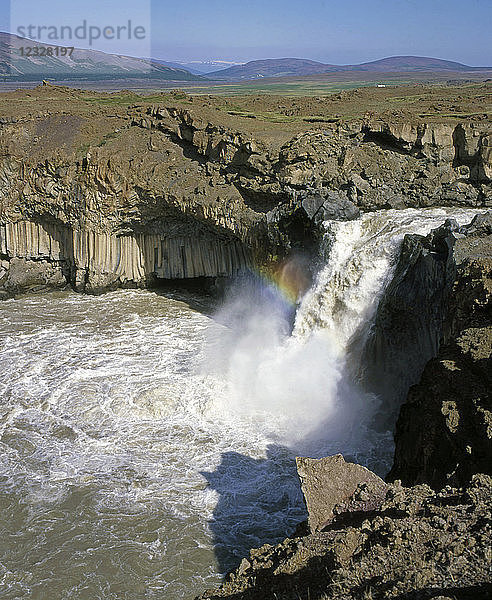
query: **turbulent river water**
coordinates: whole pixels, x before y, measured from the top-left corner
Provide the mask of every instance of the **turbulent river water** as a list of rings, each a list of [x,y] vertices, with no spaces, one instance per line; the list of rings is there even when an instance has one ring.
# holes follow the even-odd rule
[[[235,565],[250,548],[286,537],[305,516],[293,459],[298,454],[317,456],[340,452],[384,474],[391,461],[391,433],[371,430],[371,417],[378,403],[346,375],[348,345],[374,315],[380,295],[391,276],[404,233],[426,233],[451,215],[463,224],[472,220],[473,210],[382,211],[350,222],[326,222],[318,276],[297,310],[292,329],[293,309],[277,290],[256,277],[238,281],[221,307],[213,307],[207,298],[184,292],[117,291],[93,298],[68,292],[32,295],[0,303],[0,598],[15,599],[185,599],[220,581],[220,574]]]

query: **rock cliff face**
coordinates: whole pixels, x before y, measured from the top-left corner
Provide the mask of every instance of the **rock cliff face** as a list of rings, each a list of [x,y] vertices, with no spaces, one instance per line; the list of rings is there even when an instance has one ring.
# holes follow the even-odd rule
[[[427,362],[436,356],[441,345],[447,344],[457,327],[455,313],[456,290],[460,280],[466,281],[465,272],[471,262],[486,260],[483,266],[483,276],[487,279],[487,269],[485,265],[492,255],[492,213],[488,212],[476,217],[470,225],[461,227],[451,219],[425,237],[417,235],[407,235],[403,242],[399,262],[392,280],[387,287],[379,305],[376,317],[363,354],[363,363],[367,365],[366,382],[370,389],[382,397],[386,414],[390,415],[405,399],[409,387],[417,382]],[[477,293],[476,301],[481,302],[478,289],[470,289],[470,306],[472,306],[473,293]],[[475,272],[480,270],[477,262]]]
[[[436,489],[447,484],[462,485],[469,481],[475,472],[492,473],[492,240],[492,221],[483,219],[475,223],[475,232],[480,229],[485,237],[467,240],[473,247],[467,250],[468,257],[458,266],[450,296],[443,331],[443,342],[436,357],[427,363],[419,383],[410,389],[406,403],[402,406],[395,433],[395,462],[389,478],[398,478],[408,485],[425,482]]]
[[[492,352],[492,213],[488,212],[475,217],[471,224],[460,228],[456,222],[449,221],[425,237],[414,235],[406,236],[394,278],[388,286],[380,303],[374,325],[364,352],[364,361],[369,365],[366,382],[382,399],[387,423],[391,423],[391,416],[404,400],[396,427],[395,463],[389,475],[389,479],[401,479],[407,486],[425,482],[437,489],[447,484],[464,485],[477,472],[492,473],[492,398],[491,394]]]
[[[446,205],[481,206],[491,202],[491,128],[487,121],[455,123],[403,122],[397,118],[324,119],[299,116],[281,123],[234,115],[226,101],[175,94],[162,95],[161,102],[129,94],[123,103],[111,96],[50,87],[20,93],[8,104],[0,103],[0,221],[3,227],[2,269],[9,272],[12,261],[16,261],[15,273],[5,279],[4,294],[22,290],[19,261],[38,262],[29,280],[51,285],[54,270],[79,290],[93,291],[123,285],[144,285],[153,278],[181,278],[234,274],[249,262],[284,256],[296,245],[314,249],[321,221],[327,218],[353,218],[358,212],[387,207]],[[53,250],[46,253],[46,234]]]
[[[172,236],[155,233],[125,235],[119,236],[87,230],[72,229],[64,225],[21,221],[0,226],[0,253],[4,258],[2,265],[4,273],[0,278],[0,295],[12,294],[41,286],[60,287],[70,283],[75,290],[95,293],[121,286],[145,286],[157,278],[166,279],[180,279],[202,277],[233,276],[249,264],[248,252],[239,241],[201,231],[195,226],[194,236],[184,233],[180,235],[175,231]]]

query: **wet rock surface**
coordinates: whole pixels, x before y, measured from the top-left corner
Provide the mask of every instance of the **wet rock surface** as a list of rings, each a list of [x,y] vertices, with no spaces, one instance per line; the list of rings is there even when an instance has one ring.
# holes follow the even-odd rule
[[[294,600],[384,598],[424,600],[441,597],[468,600],[484,600],[491,597],[492,587],[490,582],[492,479],[485,475],[475,475],[467,487],[459,489],[448,487],[437,493],[425,484],[406,489],[398,482],[389,485],[379,509],[360,513],[345,513],[321,532],[290,538],[275,546],[266,545],[251,551],[238,568],[227,576],[223,585],[217,590],[210,590],[199,596],[200,600],[220,598],[239,600]]]

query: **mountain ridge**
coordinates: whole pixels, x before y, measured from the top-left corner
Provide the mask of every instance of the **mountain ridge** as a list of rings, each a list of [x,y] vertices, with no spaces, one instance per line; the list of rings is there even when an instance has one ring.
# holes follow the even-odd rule
[[[62,54],[62,47],[57,44],[48,44],[26,38],[6,32],[0,32],[0,76],[14,80],[35,80],[60,77],[73,79],[88,78],[123,78],[134,77],[173,81],[204,81],[203,77],[191,73],[185,69],[176,67],[153,60],[79,48],[74,48],[72,55]],[[28,47],[32,48],[59,49],[59,56],[55,53],[42,55],[26,54]]]
[[[28,81],[49,78],[79,79],[88,77],[98,79],[110,78],[123,79],[132,77],[173,81],[240,81],[264,78],[295,77],[357,71],[377,73],[406,72],[410,73],[429,72],[441,72],[458,73],[491,71],[492,67],[476,67],[453,61],[429,57],[409,56],[393,56],[352,65],[338,65],[300,58],[287,57],[278,59],[262,59],[205,72],[187,65],[162,59],[133,57],[120,54],[115,54],[89,49],[75,48],[72,55],[32,55],[28,56],[24,54],[23,47],[52,48],[63,48],[56,44],[48,44],[5,32],[0,32],[0,75],[7,79]]]
[[[474,67],[461,63],[438,58],[413,56],[397,56],[387,57],[373,61],[350,65],[337,65],[304,59],[295,58],[265,59],[253,61],[219,71],[211,72],[206,75],[211,78],[228,80],[255,79],[266,77],[277,77],[298,75],[302,76],[335,72],[357,71],[388,72],[410,72],[433,71],[465,72],[476,71],[491,71],[492,67]]]

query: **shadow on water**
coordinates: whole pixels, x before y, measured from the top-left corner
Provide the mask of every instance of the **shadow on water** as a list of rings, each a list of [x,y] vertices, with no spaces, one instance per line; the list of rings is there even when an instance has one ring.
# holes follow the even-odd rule
[[[209,278],[195,278],[187,280],[185,279],[179,280],[158,280],[148,289],[155,294],[172,300],[176,300],[184,303],[193,310],[212,318],[217,309],[219,302],[218,298],[211,286]]]
[[[391,433],[385,429],[375,428],[373,422],[378,403],[374,395],[365,393],[360,381],[354,381],[353,373],[346,365],[335,388],[334,397],[331,401],[327,398],[326,410],[323,416],[313,417],[313,428],[293,440],[289,445],[271,444],[267,447],[266,458],[254,458],[231,451],[222,454],[221,462],[213,472],[201,472],[211,489],[216,491],[219,497],[212,519],[209,523],[219,570],[223,575],[237,567],[242,559],[248,556],[250,550],[268,543],[274,544],[293,534],[297,526],[308,517],[301,491],[295,460],[295,456],[307,456],[315,458],[341,453],[347,461],[362,464],[382,477],[389,471],[392,448]]]
[[[250,549],[269,543],[276,543],[294,531],[296,525],[307,518],[299,486],[293,453],[283,446],[272,444],[268,446],[265,458],[252,458],[233,451],[223,453],[221,462],[213,472],[201,472],[210,487],[220,495],[210,524],[218,567],[221,573],[225,573],[236,567],[243,557],[247,556]]]
[[[344,395],[353,411],[337,411],[332,416],[318,422],[310,433],[300,439],[290,448],[279,444],[269,444],[265,458],[255,458],[231,451],[222,454],[220,463],[213,472],[200,472],[210,487],[218,493],[219,498],[209,525],[213,538],[214,551],[220,573],[224,574],[237,567],[243,558],[248,556],[250,550],[268,543],[275,544],[292,535],[299,524],[308,519],[295,462],[295,456],[309,456],[315,458],[341,453],[347,461],[362,464],[383,477],[390,467],[389,458],[381,448],[381,444],[391,447],[388,431],[383,435],[373,430],[366,430],[369,420],[363,416],[368,407],[363,407],[353,385],[342,381],[337,393]]]

